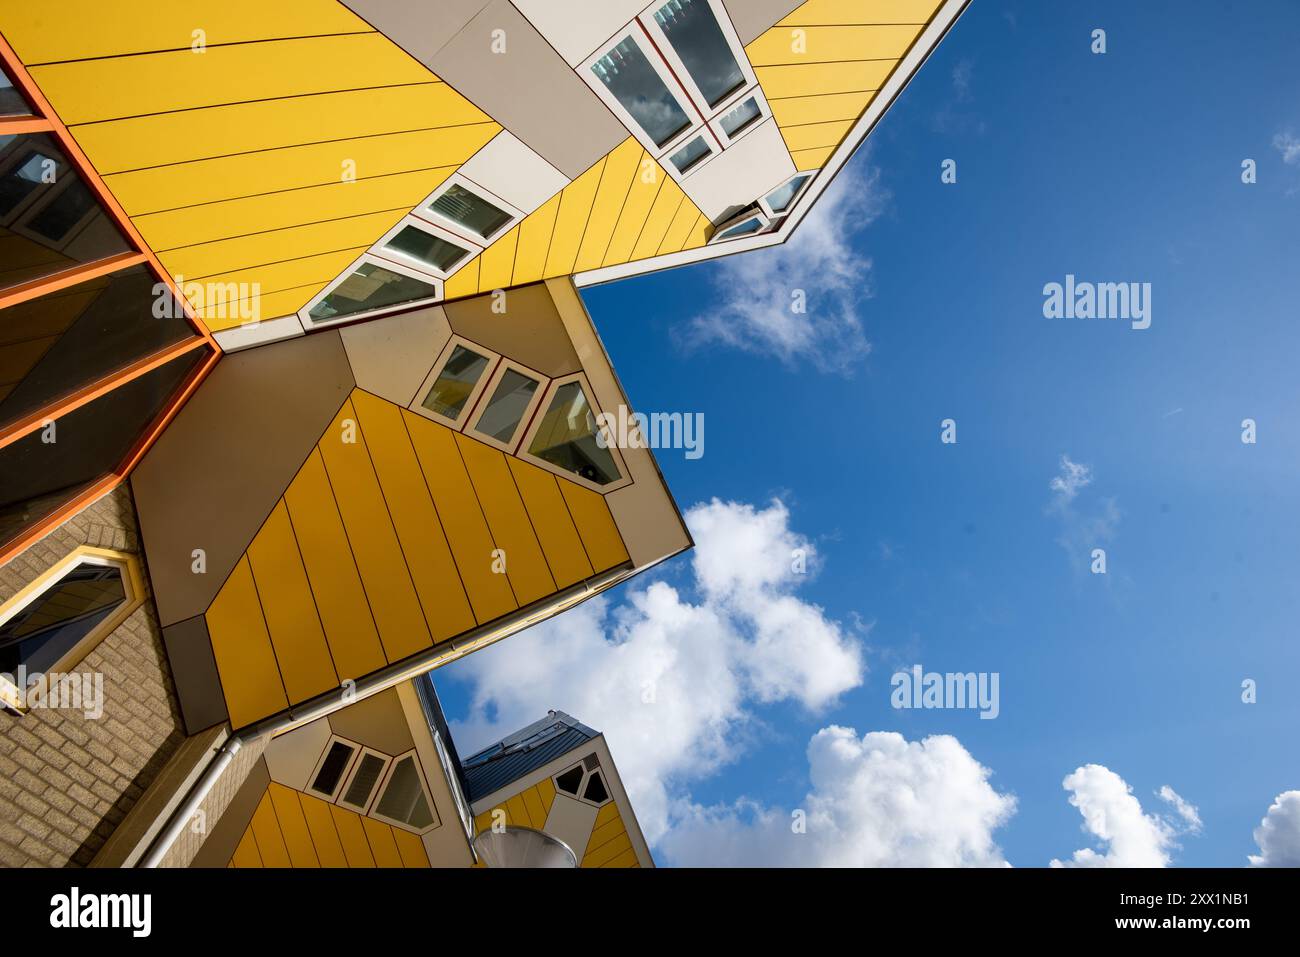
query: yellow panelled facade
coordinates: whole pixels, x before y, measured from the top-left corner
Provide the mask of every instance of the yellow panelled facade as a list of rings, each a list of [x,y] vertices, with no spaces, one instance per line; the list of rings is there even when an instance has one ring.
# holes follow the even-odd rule
[[[640,867],[639,863],[616,801],[611,801],[599,809],[586,848],[573,848],[582,867]],[[545,778],[540,782],[513,795],[497,807],[477,815],[475,819],[475,833],[491,829],[494,822],[494,811],[504,813],[504,824],[543,830],[556,797],[556,791],[552,778]]]
[[[321,800],[271,781],[232,856],[229,866],[239,868],[278,867],[310,868],[353,867],[430,867],[422,840],[416,834]]]
[[[591,836],[581,860],[581,867],[639,867],[636,854],[616,803],[612,801],[599,809]]]
[[[939,6],[939,0],[874,0],[870,4],[855,0],[809,0],[747,46],[747,53],[798,170],[810,170],[822,167],[862,114]]]
[[[290,483],[205,615],[232,727],[242,727],[405,658],[628,561],[628,554],[603,496],[359,389],[352,392]]]
[[[496,123],[336,0],[287,0],[270,5],[250,0],[209,0],[176,5],[133,0],[110,4],[78,0],[58,7],[59,30],[48,30],[49,11],[37,5],[8,4],[0,14],[0,29],[152,249],[171,273],[211,290],[195,311],[213,331],[295,312],[501,129]]]

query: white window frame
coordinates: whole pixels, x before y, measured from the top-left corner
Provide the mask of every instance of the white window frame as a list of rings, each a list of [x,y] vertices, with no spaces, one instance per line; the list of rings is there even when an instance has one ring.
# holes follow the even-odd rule
[[[384,261],[394,263],[444,282],[484,251],[484,246],[469,240],[420,216],[407,214],[371,247],[370,253]],[[444,270],[400,252],[386,248],[388,243],[407,228],[414,228],[465,250],[465,254],[450,270]]]
[[[348,780],[362,750],[362,746],[356,742],[336,734],[332,734],[307,779],[304,791],[308,794],[329,802],[335,802],[342,792],[344,782]],[[335,743],[346,745],[352,749],[352,754],[345,765],[333,792],[329,793],[315,789],[314,783],[324,763]]]
[[[460,335],[453,335],[444,347],[430,372],[426,376],[408,409],[413,412],[456,431],[464,431],[466,423],[472,419],[489,381],[494,378],[497,366],[504,360],[500,354]],[[487,369],[479,379],[466,401],[460,417],[452,419],[427,407],[423,404],[426,397],[453,354],[457,345],[489,359]]]
[[[368,815],[369,809],[374,803],[388,774],[394,759],[388,755],[366,746],[360,746],[345,776],[333,803],[363,815]],[[346,801],[345,796],[361,766],[363,758],[368,754],[380,759],[385,763],[381,768],[375,784],[368,795],[364,806]]]
[[[520,443],[522,435],[528,431],[544,396],[548,393],[550,378],[508,357],[501,356],[487,383],[475,399],[476,405],[465,418],[466,422],[463,432],[506,453],[513,454]],[[478,425],[496,389],[507,371],[514,371],[537,382],[537,388],[521,416],[509,441],[504,443],[479,430]]]
[[[706,125],[691,128],[682,138],[670,145],[670,149],[657,159],[660,166],[675,180],[680,183],[701,169],[721,153],[723,148],[718,138],[711,128]],[[703,138],[709,147],[709,153],[693,164],[685,171],[679,171],[671,160],[673,154],[694,140],[697,136]]]
[[[796,173],[766,192],[758,201],[760,207],[770,220],[777,221],[790,214],[814,180],[819,170],[803,170]],[[808,177],[803,185],[797,190],[784,210],[778,211],[771,207],[767,200],[770,195],[795,180],[802,177]]]
[[[595,394],[585,373],[578,372],[551,379],[539,407],[538,413],[534,415],[517,447],[517,457],[559,476],[603,495],[633,483],[625,461],[616,443],[607,446],[620,473],[620,478],[605,485],[595,483],[529,452],[529,448],[545,417],[545,410],[549,409],[555,393],[560,387],[571,382],[579,382],[594,415],[599,417],[603,411],[597,402]]]
[[[761,208],[750,210],[734,217],[717,226],[713,234],[708,240],[708,244],[723,243],[748,238],[762,234],[771,228],[772,221]],[[762,226],[759,230],[733,237],[724,237],[724,233],[753,219],[759,220]]]
[[[481,248],[490,245],[517,225],[525,218],[525,213],[515,206],[458,171],[453,173],[411,211],[413,215]],[[478,195],[511,216],[511,220],[486,238],[430,208],[433,202],[454,185],[464,188]]]
[[[418,835],[423,835],[441,826],[441,821],[421,763],[415,750],[414,749],[393,757],[375,789],[371,802],[371,809],[367,816]],[[404,821],[381,814],[377,810],[380,798],[387,788],[399,764],[408,757],[413,761],[419,783],[429,807],[433,822],[423,829],[418,829]]]
[[[756,129],[766,120],[772,117],[771,109],[760,87],[754,86],[743,91],[729,109],[721,111],[709,121],[710,128],[719,141],[724,144],[724,149],[738,141]],[[722,119],[730,110],[741,105],[751,98],[755,99],[759,108],[759,116],[744,127],[734,136],[728,135],[721,126]]]
[[[637,17],[655,45],[700,113],[707,119],[714,119],[727,111],[744,97],[747,91],[758,86],[758,80],[730,17],[721,0],[704,0],[713,12],[716,19],[745,80],[737,91],[730,94],[716,107],[709,106],[707,100],[669,40],[654,18],[655,11],[666,5],[667,0],[657,0]]]
[[[666,61],[654,48],[639,19],[632,21],[599,46],[593,54],[577,68],[582,79],[620,120],[629,132],[658,160],[674,152],[705,125],[706,119],[690,96],[669,70]],[[658,146],[637,120],[623,106],[616,96],[594,73],[593,66],[626,38],[635,43],[690,121],[688,127],[663,146]],[[693,167],[692,172],[699,167],[701,163]]]
[[[586,759],[595,755],[588,755],[574,764],[563,768],[551,776],[551,780],[557,794],[579,801],[593,807],[603,807],[615,800],[609,777],[598,762],[595,767],[590,768],[586,766]],[[597,772],[601,774],[606,793],[606,799],[602,802],[596,802],[585,797],[586,787],[592,774]],[[558,783],[558,777],[571,771],[576,767],[581,768],[583,773],[576,794],[563,790]]]
[[[300,309],[297,314],[305,329],[310,330],[406,311],[442,301],[444,297],[444,284],[429,273],[414,269],[367,252],[358,257],[337,277]],[[363,265],[368,263],[421,281],[435,288],[435,295],[365,311],[317,321],[311,318],[310,310],[333,291]]]

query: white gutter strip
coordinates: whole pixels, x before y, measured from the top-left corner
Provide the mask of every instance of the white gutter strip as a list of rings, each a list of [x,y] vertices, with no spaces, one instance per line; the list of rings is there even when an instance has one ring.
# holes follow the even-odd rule
[[[193,816],[214,785],[242,747],[243,741],[239,736],[230,739],[222,746],[217,755],[187,796],[185,801],[174,813],[164,830],[155,841],[148,853],[138,866],[145,868],[156,868],[169,850],[182,830]]]

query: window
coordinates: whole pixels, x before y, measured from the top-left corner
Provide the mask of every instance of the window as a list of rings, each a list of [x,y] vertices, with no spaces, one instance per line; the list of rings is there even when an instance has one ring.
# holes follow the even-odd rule
[[[757,126],[759,122],[771,115],[766,100],[757,88],[752,95],[746,97],[711,122],[711,126],[721,141],[729,145]]]
[[[380,315],[420,303],[436,301],[442,299],[442,286],[434,278],[407,267],[366,254],[341,278],[332,283],[299,312],[300,318],[308,325],[320,325],[365,315]]]
[[[558,790],[576,797],[579,793],[584,774],[583,765],[578,765],[556,776],[555,783]]]
[[[128,617],[143,601],[142,576],[135,556],[86,546],[78,549],[0,608],[0,703],[21,714],[46,685],[40,676],[73,668],[90,650]]]
[[[767,217],[760,212],[751,210],[721,224],[710,239],[709,243],[724,241],[758,234],[764,231],[770,225]]]
[[[508,452],[514,452],[520,426],[530,420],[541,399],[545,377],[517,363],[503,358],[485,391],[488,397],[471,430],[479,438]]]
[[[311,790],[323,795],[332,801],[337,795],[345,773],[357,751],[357,747],[335,736],[330,742],[312,778]]]
[[[760,206],[769,216],[774,218],[786,214],[814,176],[815,171],[799,172],[760,200]]]
[[[558,791],[599,806],[611,800],[596,754],[587,756],[583,761],[554,776],[553,781]]]
[[[629,34],[616,43],[608,52],[596,59],[590,68],[595,77],[627,114],[645,133],[657,149],[664,147],[693,124],[680,95],[669,88],[670,80],[660,72],[661,68],[645,54],[635,34]]]
[[[670,161],[675,169],[680,173],[684,174],[701,161],[713,155],[714,151],[704,136],[700,135],[691,140],[670,157]]]
[[[439,279],[446,279],[475,253],[481,250],[451,233],[414,216],[407,216],[375,244],[373,251],[377,256],[400,263],[412,269],[427,273]]]
[[[397,758],[382,788],[379,798],[371,812],[372,816],[422,832],[439,823],[434,812],[413,753]]]
[[[370,749],[366,748],[361,751],[360,757],[353,766],[350,775],[343,786],[342,793],[338,800],[340,804],[350,806],[362,813],[366,812],[377,785],[391,761],[388,757]]]
[[[719,19],[729,21],[724,11],[717,11],[705,0],[671,0],[653,11],[652,20],[684,67],[688,78],[694,85],[694,90],[710,109],[718,108],[733,94],[751,83],[742,70],[733,46],[724,33]]]
[[[427,410],[457,423],[466,409],[481,390],[480,384],[484,378],[484,373],[495,359],[494,355],[465,343],[453,341],[446,358],[421,404]]]
[[[457,172],[446,180],[434,194],[416,209],[416,215],[444,226],[484,246],[489,244],[509,227],[524,217],[521,211]]]
[[[9,117],[30,116],[32,111],[22,94],[15,88],[11,79],[4,70],[0,67],[0,116]]]
[[[576,376],[555,382],[545,402],[545,413],[538,418],[524,444],[527,456],[568,477],[577,477],[598,490],[622,479],[614,448],[605,446],[598,430],[596,412],[588,400],[583,377]]]

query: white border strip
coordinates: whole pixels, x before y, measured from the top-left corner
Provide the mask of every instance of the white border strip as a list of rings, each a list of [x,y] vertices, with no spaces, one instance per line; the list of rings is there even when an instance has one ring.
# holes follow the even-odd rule
[[[897,98],[971,0],[946,0],[943,5],[898,65],[854,126],[826,162],[793,209],[775,232],[655,257],[587,271],[573,276],[574,285],[581,288],[730,255],[783,244],[858,147]]]

